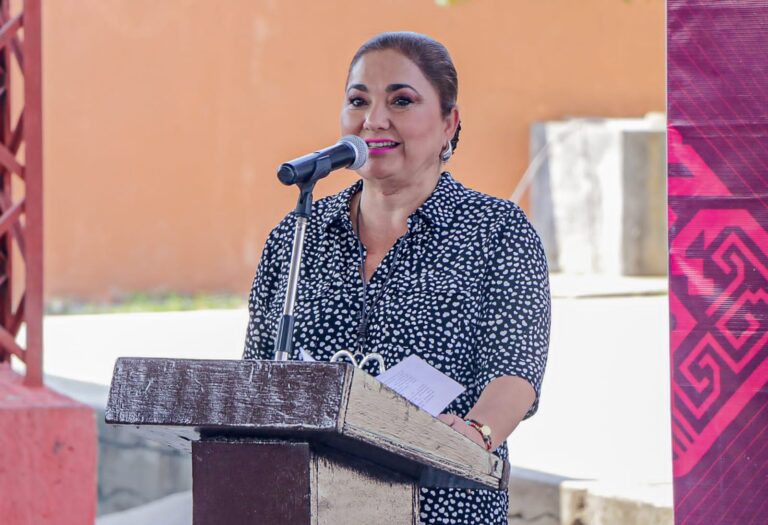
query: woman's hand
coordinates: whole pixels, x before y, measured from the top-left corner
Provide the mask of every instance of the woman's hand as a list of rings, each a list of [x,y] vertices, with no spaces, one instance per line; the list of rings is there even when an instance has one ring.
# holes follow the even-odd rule
[[[439,420],[446,424],[459,433],[464,435],[485,449],[485,444],[480,433],[476,430],[465,423],[464,419],[452,414],[441,414],[437,416]]]
[[[492,430],[491,439],[493,451],[503,443],[523,418],[535,400],[535,392],[533,388],[525,379],[511,376],[502,376],[491,381],[482,393],[478,401],[466,417],[470,419],[474,419],[489,426]],[[438,419],[485,448],[481,433],[467,425],[462,418],[451,414],[439,414]]]

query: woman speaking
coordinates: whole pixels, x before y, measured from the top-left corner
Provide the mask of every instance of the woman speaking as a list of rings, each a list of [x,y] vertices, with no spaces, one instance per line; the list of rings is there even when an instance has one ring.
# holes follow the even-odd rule
[[[548,350],[550,306],[547,265],[540,239],[520,209],[514,203],[469,190],[443,169],[458,147],[460,127],[457,72],[444,45],[417,33],[381,33],[362,45],[350,63],[341,115],[341,134],[360,136],[369,146],[369,160],[357,171],[361,179],[341,193],[316,201],[306,235],[293,341],[297,353],[308,352],[316,360],[329,360],[339,349],[352,349],[359,355],[375,351],[383,356],[387,368],[414,354],[467,388],[439,417],[444,423],[506,460],[508,452],[505,441],[521,420],[535,414]],[[244,353],[245,359],[271,359],[281,312],[291,255],[295,218],[291,213],[268,235],[249,299],[250,318]],[[420,487],[420,515],[422,524],[507,524],[508,500],[506,491]],[[367,367],[369,374],[378,374],[375,362]]]

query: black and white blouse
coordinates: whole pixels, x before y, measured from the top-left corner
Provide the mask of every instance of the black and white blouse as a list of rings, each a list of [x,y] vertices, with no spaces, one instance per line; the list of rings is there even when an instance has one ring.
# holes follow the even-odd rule
[[[349,200],[362,186],[362,180],[333,196],[316,201],[307,231],[295,313],[294,360],[303,352],[318,360],[328,360],[339,349],[381,353],[388,368],[414,353],[467,388],[444,412],[466,416],[490,381],[499,376],[519,376],[532,384],[537,398],[525,418],[535,414],[547,357],[550,322],[550,300],[547,264],[540,240],[519,206],[466,188],[444,172],[431,196],[408,218],[408,230],[388,253],[370,279],[364,298],[358,241],[350,218]],[[291,213],[269,234],[249,298],[249,316],[244,359],[271,359],[287,281],[296,217]],[[420,509],[422,524],[507,524],[508,500],[506,491],[420,488]],[[364,338],[359,329],[365,299],[368,321]],[[367,363],[367,372],[378,375],[377,364]],[[506,459],[508,453],[505,443],[495,453]]]

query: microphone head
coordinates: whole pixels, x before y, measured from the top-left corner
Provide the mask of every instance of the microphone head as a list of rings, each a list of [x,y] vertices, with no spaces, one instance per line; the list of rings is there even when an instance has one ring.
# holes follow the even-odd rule
[[[341,138],[339,142],[349,145],[355,152],[355,160],[347,168],[351,170],[356,170],[363,166],[368,161],[368,147],[366,142],[358,136],[354,135],[348,135]]]

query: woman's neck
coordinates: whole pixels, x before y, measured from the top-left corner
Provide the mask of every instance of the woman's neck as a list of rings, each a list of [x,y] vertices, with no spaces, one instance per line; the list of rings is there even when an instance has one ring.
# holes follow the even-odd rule
[[[361,191],[351,207],[352,218],[355,218],[359,206],[363,233],[363,237],[376,238],[389,238],[393,236],[397,238],[407,230],[407,218],[426,201],[435,189],[440,177],[440,171],[433,177],[420,177],[416,180],[406,184],[394,185],[372,180],[365,181]]]

